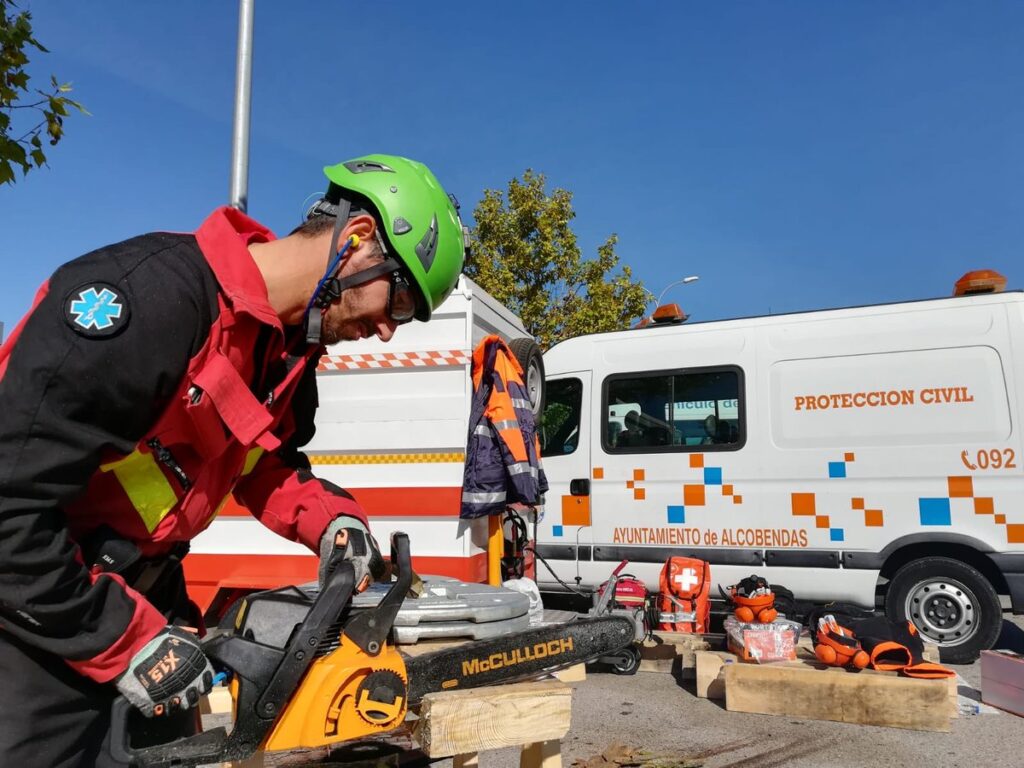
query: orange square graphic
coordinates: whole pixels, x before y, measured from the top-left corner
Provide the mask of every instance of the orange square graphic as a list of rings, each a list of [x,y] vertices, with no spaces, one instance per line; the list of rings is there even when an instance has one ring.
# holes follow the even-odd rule
[[[1006,519],[1005,515],[1001,514],[996,514],[994,517],[994,522],[1001,525],[1006,523]]]
[[[721,486],[722,492],[721,490],[723,496],[733,496],[733,486],[730,484],[724,484]]]
[[[735,495],[734,494],[733,499],[734,504],[741,504],[743,499],[744,498],[740,495]]]
[[[633,481],[645,481],[645,469],[633,469]]]
[[[954,498],[958,497],[965,498],[969,498],[973,496],[973,482],[970,476],[951,477],[948,478],[949,497]]]
[[[1007,534],[1007,542],[1017,544],[1024,543],[1024,524],[1009,524],[1006,526]]]
[[[852,498],[851,501],[851,508],[855,510],[865,510],[865,502],[863,498]]]
[[[812,516],[816,514],[815,509],[815,493],[792,493],[791,497],[792,511],[794,515],[803,516]]]
[[[703,454],[691,454],[689,458],[689,464],[691,468],[703,468],[704,464],[704,459]]]
[[[641,488],[634,488],[634,500],[645,500],[645,489]]]
[[[817,528],[822,529],[830,527],[830,520],[829,516],[816,516],[815,521]]]
[[[688,484],[684,486],[684,506],[705,506],[705,487],[702,485],[694,485]]]
[[[844,460],[847,462],[851,462],[855,461],[855,454],[851,452],[846,452],[844,455]]]
[[[883,519],[883,510],[865,510],[864,515],[864,523],[866,527],[883,527],[884,524]]]
[[[591,525],[590,503],[590,496],[576,496],[566,495],[562,497],[562,524],[565,526],[587,526]]]
[[[633,489],[635,485],[634,481],[632,480],[628,480],[630,481],[626,481],[626,485],[627,489]]]
[[[988,497],[974,498],[974,510],[976,514],[994,514],[994,506],[993,499]]]
[[[602,467],[593,467],[593,479],[604,479],[604,471]]]

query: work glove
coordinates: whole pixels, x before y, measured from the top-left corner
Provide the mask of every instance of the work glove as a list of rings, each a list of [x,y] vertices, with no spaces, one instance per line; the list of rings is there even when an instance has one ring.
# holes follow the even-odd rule
[[[320,548],[319,583],[322,589],[329,573],[328,564],[336,550],[343,550],[343,559],[351,563],[354,570],[355,592],[362,592],[374,581],[381,578],[385,571],[385,563],[376,542],[363,523],[352,517],[343,516],[331,521],[321,539]]]
[[[177,627],[168,626],[133,656],[126,671],[115,682],[120,693],[147,717],[160,717],[178,710],[186,710],[197,705],[201,696],[211,689],[214,672],[195,635]]]

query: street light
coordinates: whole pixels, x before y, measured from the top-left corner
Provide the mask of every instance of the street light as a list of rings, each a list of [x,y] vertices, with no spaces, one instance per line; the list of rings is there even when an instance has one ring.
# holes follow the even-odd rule
[[[692,276],[688,276],[671,283],[664,288],[658,297],[655,303],[656,304],[656,308],[661,305],[661,300],[662,298],[668,290],[677,285],[684,284],[689,284],[699,280],[699,276],[693,275]]]

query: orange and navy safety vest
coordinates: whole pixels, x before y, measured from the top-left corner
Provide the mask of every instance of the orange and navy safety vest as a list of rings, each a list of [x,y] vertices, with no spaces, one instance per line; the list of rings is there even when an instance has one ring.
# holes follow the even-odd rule
[[[474,392],[469,429],[460,517],[466,519],[501,513],[510,504],[538,505],[548,486],[540,461],[540,450],[535,421],[520,365],[504,341],[495,334],[483,339],[474,351],[472,373]]]

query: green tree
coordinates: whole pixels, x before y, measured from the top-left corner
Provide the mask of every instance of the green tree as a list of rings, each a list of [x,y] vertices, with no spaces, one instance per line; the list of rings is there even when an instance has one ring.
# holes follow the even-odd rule
[[[464,272],[491,294],[515,311],[544,349],[561,340],[586,333],[628,328],[631,320],[644,314],[647,294],[641,282],[633,280],[629,266],[620,264],[615,249],[618,238],[612,233],[598,249],[596,259],[583,259],[571,222],[575,218],[570,191],[558,188],[547,193],[545,175],[527,169],[521,177],[510,180],[507,191],[488,189],[474,211],[475,226],[472,232],[472,249]]]
[[[66,96],[72,89],[69,83],[62,84],[51,75],[49,89],[41,90],[29,86],[30,77],[25,68],[29,61],[28,52],[33,49],[48,54],[47,49],[33,37],[29,11],[19,10],[12,0],[0,0],[0,185],[15,182],[15,166],[20,166],[23,177],[34,167],[38,168],[46,164],[42,135],[44,128],[50,145],[57,145],[63,134],[63,122],[71,108],[88,115],[82,105]]]

